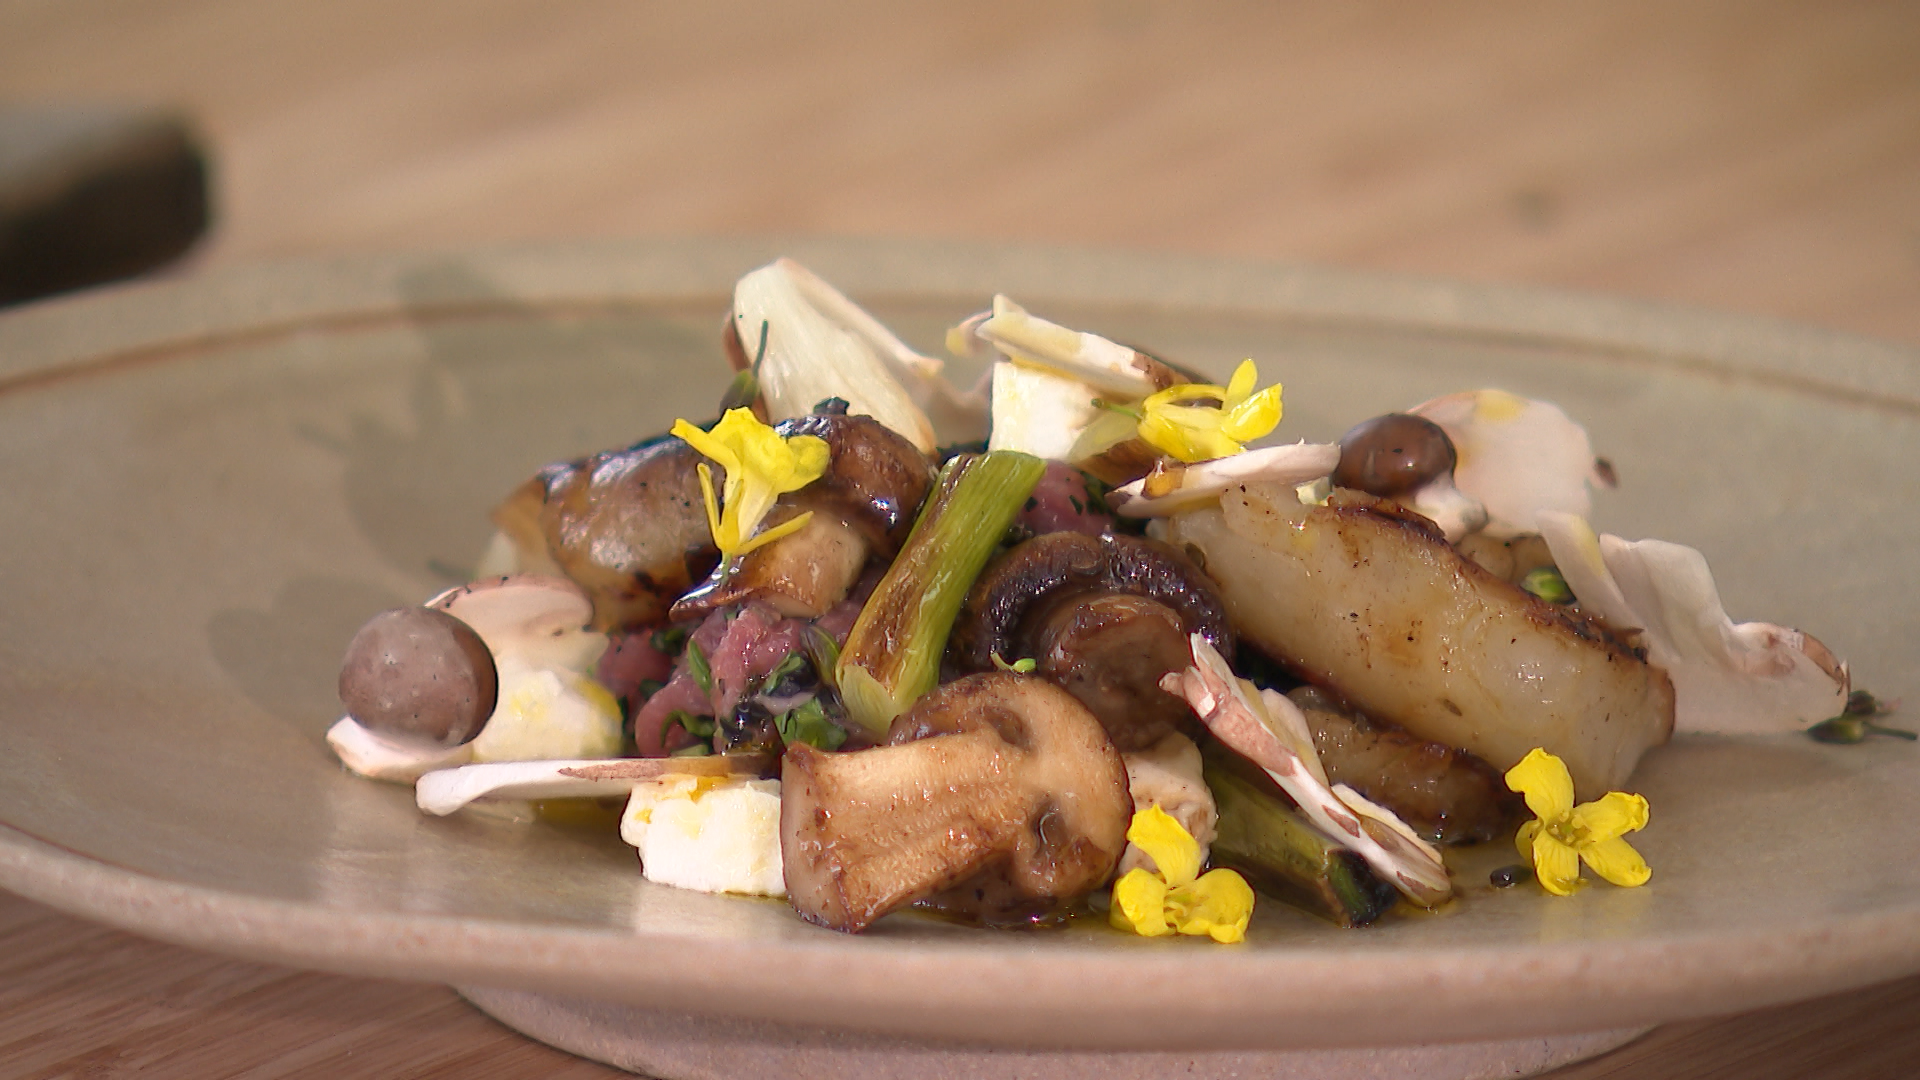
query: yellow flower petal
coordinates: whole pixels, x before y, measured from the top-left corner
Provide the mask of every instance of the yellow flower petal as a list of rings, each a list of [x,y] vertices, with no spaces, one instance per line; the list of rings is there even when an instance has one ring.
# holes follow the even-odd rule
[[[823,475],[830,461],[830,449],[824,440],[809,435],[784,438],[746,409],[730,409],[709,432],[680,418],[670,431],[726,470],[717,510],[710,471],[704,462],[699,468],[710,531],[723,556],[730,559],[798,529],[804,521],[786,522],[776,534],[755,538],[758,527],[779,496],[806,486]]]
[[[1649,807],[1644,797],[1620,792],[1612,792],[1597,801],[1580,805],[1570,812],[1570,820],[1575,832],[1581,839],[1582,845],[1610,840],[1645,827],[1649,817]]]
[[[1175,932],[1166,915],[1167,886],[1157,875],[1137,868],[1124,875],[1115,883],[1109,915],[1110,922],[1116,929],[1127,930],[1143,936],[1164,936]]]
[[[1282,416],[1281,386],[1276,384],[1230,407],[1223,424],[1223,432],[1242,443],[1267,435],[1276,427]]]
[[[1516,835],[1516,846],[1520,855],[1531,864],[1533,855],[1533,838],[1540,828],[1540,824],[1537,820],[1527,822],[1521,826]]]
[[[1563,896],[1570,895],[1584,885],[1579,876],[1579,858],[1574,848],[1555,838],[1549,831],[1542,829],[1537,832],[1532,840],[1531,858],[1537,879],[1548,892]]]
[[[1179,933],[1189,935],[1206,935],[1220,943],[1236,943],[1243,940],[1254,904],[1254,894],[1247,882],[1235,871],[1216,868],[1189,884],[1168,892],[1165,903],[1168,920]]]
[[[1649,866],[1634,848],[1623,839],[1615,837],[1583,845],[1579,849],[1580,858],[1601,877],[1615,885],[1625,887],[1635,887],[1645,884],[1650,878],[1651,872]]]
[[[1552,823],[1572,811],[1574,804],[1574,792],[1570,775],[1562,760],[1536,747],[1524,759],[1505,774],[1506,785],[1512,790],[1522,793],[1531,812],[1542,822]]]
[[[1159,874],[1169,886],[1178,887],[1193,881],[1200,871],[1201,859],[1198,843],[1178,822],[1155,803],[1133,815],[1126,838],[1152,859]]]
[[[1229,409],[1245,401],[1252,395],[1257,379],[1257,369],[1252,359],[1244,359],[1237,367],[1226,388],[1224,398],[1224,405]]]
[[[800,530],[811,520],[812,511],[806,511],[775,526],[761,530],[739,544],[736,554],[743,555]]]

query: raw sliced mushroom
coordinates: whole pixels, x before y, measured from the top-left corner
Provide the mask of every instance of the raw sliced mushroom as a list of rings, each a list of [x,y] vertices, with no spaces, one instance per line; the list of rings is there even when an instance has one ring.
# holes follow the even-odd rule
[[[993,671],[996,657],[1007,663],[1030,657],[1037,663],[1034,673],[1067,689],[1095,714],[1120,750],[1139,750],[1192,722],[1183,703],[1160,689],[1160,677],[1187,664],[1187,634],[1198,631],[1230,653],[1234,642],[1225,617],[1225,602],[1212,580],[1179,549],[1147,538],[1060,532],[1037,537],[1015,546],[990,564],[973,584],[949,643],[949,659],[963,671]]]
[[[1848,668],[1822,642],[1797,630],[1764,622],[1733,623],[1724,609],[1704,556],[1694,548],[1659,540],[1626,541],[1614,535],[1596,536],[1586,521],[1573,515],[1542,512],[1539,519],[1545,539],[1580,607],[1622,631],[1638,631],[1652,660],[1672,678],[1675,696],[1675,729],[1680,732],[1746,734],[1797,730],[1841,713],[1851,688]]]
[[[851,413],[870,416],[902,436],[923,453],[931,454],[939,443],[931,413],[940,419],[940,435],[951,441],[977,439],[985,433],[985,402],[979,395],[957,391],[942,375],[942,361],[914,352],[865,311],[795,261],[784,258],[744,275],[734,287],[733,322],[744,353],[758,352],[764,326],[765,348],[755,372],[769,420],[775,422],[811,414],[820,402],[836,397],[849,403]]]
[[[719,566],[705,582],[675,602],[669,615],[674,622],[698,618],[718,608],[759,600],[790,617],[816,618],[843,599],[866,566],[870,553],[889,560],[903,543],[933,482],[932,462],[903,437],[872,418],[833,412],[817,412],[781,422],[774,430],[783,438],[811,435],[829,444],[829,470],[811,484],[782,496],[762,526],[769,529],[803,512],[814,515],[799,531],[759,547],[731,565]]]
[[[563,798],[591,798],[627,794],[638,784],[671,775],[730,778],[760,778],[771,772],[772,759],[765,755],[714,755],[701,757],[556,760],[470,764],[430,771],[418,777],[415,800],[422,811],[438,816],[450,814],[480,798],[532,800]]]
[[[593,627],[604,630],[659,624],[673,601],[714,568],[720,556],[711,539],[696,468],[701,456],[681,439],[663,436],[624,448],[546,467],[507,497],[493,512],[494,522],[521,553],[515,563],[526,570],[552,566],[585,589],[593,602]]]
[[[1120,516],[1138,518],[1164,517],[1216,501],[1227,491],[1242,484],[1255,482],[1300,485],[1327,476],[1340,461],[1340,447],[1333,444],[1311,444],[1303,442],[1248,450],[1240,454],[1189,464],[1170,463],[1142,478],[1115,489],[1108,497],[1109,504]]]
[[[1539,532],[1538,512],[1553,511],[1587,517],[1591,509],[1591,486],[1613,487],[1611,470],[1595,456],[1586,430],[1551,403],[1523,398],[1505,391],[1485,389],[1444,395],[1411,408],[1408,412],[1432,422],[1447,433],[1458,459],[1452,470],[1452,486],[1485,508],[1487,533],[1499,538]]]
[[[444,748],[397,744],[381,737],[349,717],[340,718],[327,732],[326,741],[346,767],[358,775],[371,779],[402,783],[414,783],[424,773],[462,765],[472,760],[472,748],[470,743]]]
[[[1278,736],[1266,712],[1269,704],[1292,709],[1278,694],[1258,704],[1246,685],[1234,676],[1223,658],[1197,633],[1190,638],[1193,666],[1167,677],[1167,688],[1183,696],[1210,731],[1230,748],[1261,767],[1297,803],[1302,813],[1331,839],[1360,855],[1374,871],[1414,902],[1427,907],[1437,906],[1452,894],[1451,882],[1440,854],[1391,813],[1341,783],[1330,787],[1307,762],[1313,753],[1310,744],[1305,751]],[[1295,713],[1291,727],[1305,728]]]
[[[802,743],[787,746],[782,767],[782,850],[788,900],[804,919],[834,929],[857,933],[882,916],[988,870],[997,870],[1009,893],[1037,906],[1060,904],[1095,889],[1109,877],[1124,848],[1131,806],[1125,767],[1097,722],[1071,695],[1039,679],[995,671],[942,685],[894,721],[886,746],[849,753],[824,753]]]
[[[477,581],[450,589],[429,600],[426,606],[455,617],[473,629],[486,644],[497,661],[512,658],[529,667],[552,667],[575,671],[590,671],[608,645],[606,636],[586,629],[594,614],[593,604],[584,589],[569,579],[535,574],[521,574]]]
[[[973,338],[990,344],[1014,362],[1048,369],[1077,380],[1111,401],[1135,401],[1170,386],[1189,380],[1164,362],[1144,352],[1088,332],[1073,330],[1030,315],[1026,310],[1003,295],[994,296],[991,312],[969,319],[947,335],[950,350],[970,352]]]

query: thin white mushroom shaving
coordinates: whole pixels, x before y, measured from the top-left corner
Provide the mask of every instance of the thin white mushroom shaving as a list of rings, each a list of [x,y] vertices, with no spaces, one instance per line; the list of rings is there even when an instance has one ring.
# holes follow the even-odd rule
[[[354,773],[371,779],[402,783],[412,783],[425,773],[464,764],[472,760],[472,745],[468,743],[445,749],[425,749],[395,744],[369,730],[349,716],[340,718],[327,732],[326,740],[339,758]]]
[[[1596,536],[1586,520],[1573,514],[1542,512],[1538,520],[1556,565],[1581,607],[1620,631],[1639,630],[1651,662],[1667,671],[1675,689],[1676,732],[1740,734],[1792,732],[1841,713],[1851,685],[1847,667],[1819,641],[1799,631],[1769,623],[1733,623],[1723,607],[1705,557],[1696,549],[1660,540],[1627,541],[1612,535]]]
[[[1338,463],[1341,453],[1338,444],[1299,443],[1256,448],[1239,454],[1188,464],[1175,464],[1114,490],[1108,497],[1109,504],[1120,516],[1140,518],[1163,517],[1215,501],[1230,488],[1256,481],[1292,485],[1305,484],[1329,475]]]
[[[1165,383],[1155,373],[1163,367],[1136,350],[1091,333],[1070,329],[1033,316],[1003,295],[995,295],[991,312],[968,319],[948,334],[949,349],[961,355],[975,354],[974,340],[991,344],[1011,361],[1052,370],[1081,382],[1111,401],[1137,401],[1161,389]]]
[[[762,396],[772,422],[810,414],[819,402],[836,396],[848,402],[852,413],[870,415],[930,455],[936,447],[936,418],[940,436],[950,440],[979,439],[986,431],[985,399],[977,392],[959,392],[942,376],[943,361],[914,352],[862,308],[795,261],[784,258],[744,275],[736,284],[732,317],[736,331],[749,359],[758,352],[763,325],[766,330],[766,348],[757,373]]]
[[[434,815],[448,815],[480,798],[532,800],[560,798],[593,798],[630,793],[639,784],[668,776],[755,777],[763,762],[756,758],[745,761],[724,755],[700,758],[643,758],[525,761],[474,764],[429,772],[419,777],[416,787],[416,801],[420,809]]]
[[[1415,903],[1432,908],[1453,894],[1442,856],[1388,810],[1369,801],[1344,784],[1328,787],[1303,716],[1282,695],[1251,694],[1251,685],[1236,678],[1218,652],[1198,633],[1189,636],[1195,666],[1163,677],[1161,688],[1186,700],[1210,731],[1230,748],[1261,767],[1296,803],[1310,822],[1338,844],[1356,853],[1377,873]]]
[[[1452,485],[1484,508],[1486,533],[1501,539],[1538,532],[1537,513],[1555,511],[1585,517],[1591,512],[1590,484],[1612,487],[1611,474],[1596,461],[1586,430],[1554,405],[1491,389],[1454,393],[1430,400],[1407,410],[1440,426],[1453,444],[1457,456]],[[1430,501],[1439,513],[1448,500],[1438,493]],[[1434,516],[1421,502],[1424,490],[1415,499],[1417,509]],[[1448,529],[1449,540],[1458,538]]]

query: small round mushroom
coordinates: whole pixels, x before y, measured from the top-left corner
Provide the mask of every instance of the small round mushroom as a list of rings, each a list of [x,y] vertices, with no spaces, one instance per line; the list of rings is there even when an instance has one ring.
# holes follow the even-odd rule
[[[1160,677],[1189,663],[1188,634],[1198,632],[1228,655],[1234,647],[1222,597],[1213,581],[1179,549],[1151,539],[1119,535],[1090,536],[1063,532],[1037,537],[1016,546],[990,565],[976,582],[957,621],[949,656],[962,671],[993,671],[995,656],[1008,663],[1029,657],[1036,661],[1035,673],[1065,688],[1095,714],[1122,752],[1146,748],[1171,731],[1191,729],[1191,714],[1183,702],[1159,688]]]
[[[811,436],[826,440],[830,453],[829,471],[810,485],[781,497],[762,527],[771,527],[807,511],[814,515],[801,530],[747,553],[736,565],[724,566],[673,605],[670,617],[677,622],[698,618],[718,608],[758,599],[788,617],[816,618],[844,598],[873,553],[891,559],[910,532],[917,511],[931,487],[933,471],[930,461],[908,440],[871,417],[825,410],[781,422],[775,429],[782,437]]]
[[[1093,716],[1070,695],[1043,680],[995,671],[942,685],[893,722],[886,746],[852,753],[825,753],[801,743],[787,747],[782,768],[782,851],[788,900],[803,918],[834,929],[857,933],[881,916],[996,868],[1010,896],[1029,906],[1059,905],[1101,886],[1120,858],[1132,809],[1125,766]]]
[[[1387,498],[1404,496],[1453,471],[1456,461],[1455,449],[1443,428],[1422,417],[1400,413],[1389,413],[1366,420],[1350,429],[1340,440],[1340,459],[1332,474],[1333,484]]]
[[[338,681],[339,696],[351,717],[366,729],[401,747],[444,750],[467,742],[476,736],[496,705],[497,675],[492,653],[479,634],[457,617],[426,607],[401,607],[379,613],[362,626],[348,646]]]

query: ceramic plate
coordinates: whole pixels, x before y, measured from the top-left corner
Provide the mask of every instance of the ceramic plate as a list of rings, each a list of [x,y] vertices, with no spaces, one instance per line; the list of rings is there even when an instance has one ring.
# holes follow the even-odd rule
[[[1039,312],[1222,373],[1246,355],[1286,384],[1285,438],[1333,439],[1353,421],[1455,389],[1496,386],[1558,402],[1585,423],[1623,480],[1595,511],[1603,530],[1684,541],[1707,552],[1731,613],[1809,628],[1852,661],[1859,686],[1916,701],[1920,616],[1912,592],[1920,422],[1920,355],[1810,330],[1584,298],[1185,259],[888,245],[680,243],[349,261],[229,273],[33,307],[0,319],[0,800],[0,884],[68,911],[188,945],[338,971],[564,993],[663,1009],[1009,1045],[1143,1048],[1359,1045],[1619,1028],[1818,994],[1920,970],[1920,748],[1891,740],[1837,748],[1803,738],[1688,742],[1652,752],[1632,781],[1654,808],[1639,844],[1655,871],[1645,889],[1591,888],[1568,900],[1483,884],[1505,848],[1461,859],[1462,900],[1448,913],[1344,932],[1267,901],[1242,946],[1126,938],[1092,922],[1049,933],[991,933],[895,915],[856,939],[801,924],[783,905],[650,887],[614,836],[475,816],[421,817],[408,790],[349,777],[324,747],[341,649],[363,618],[459,581],[486,539],[488,506],[542,463],[625,442],[711,410],[725,376],[716,333],[732,278],[783,250],[803,258],[930,352],[947,325],[1003,290]]]

